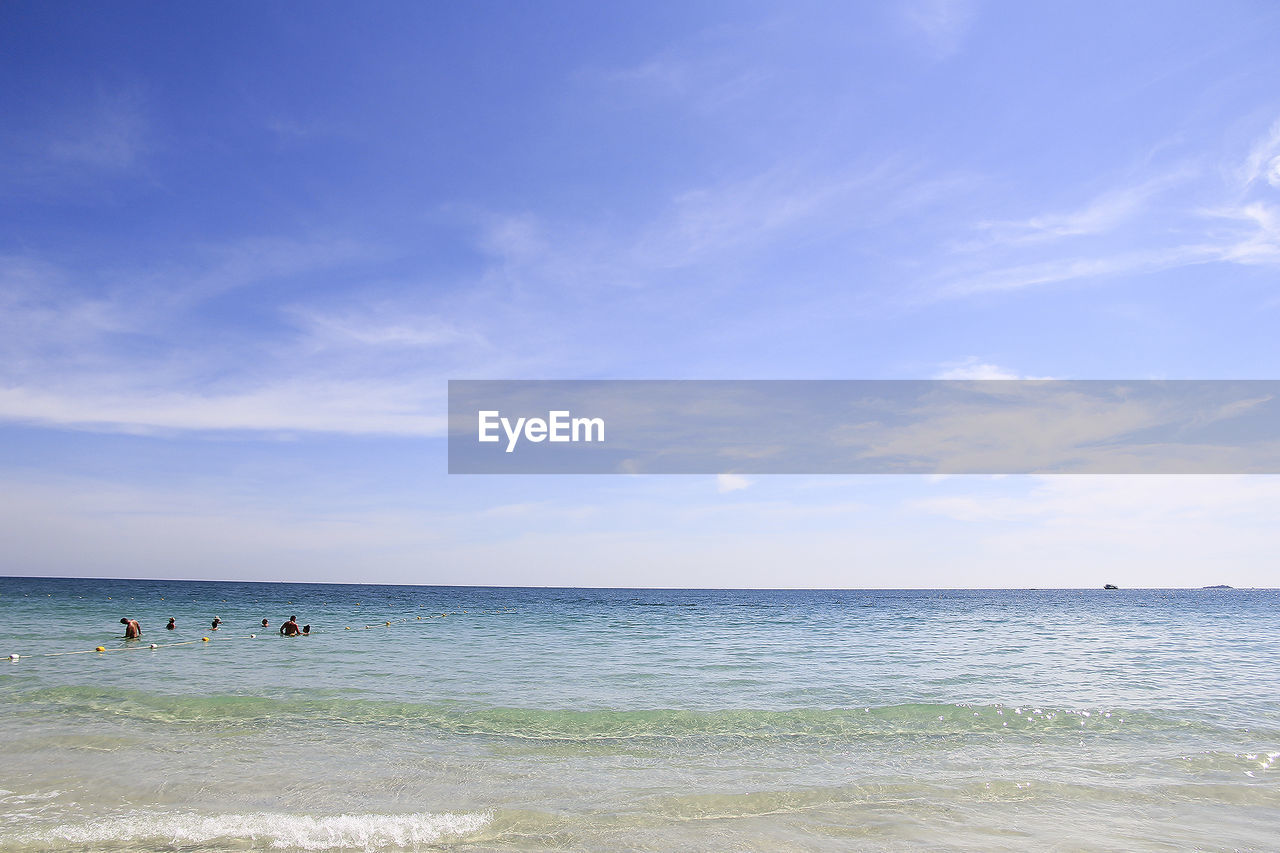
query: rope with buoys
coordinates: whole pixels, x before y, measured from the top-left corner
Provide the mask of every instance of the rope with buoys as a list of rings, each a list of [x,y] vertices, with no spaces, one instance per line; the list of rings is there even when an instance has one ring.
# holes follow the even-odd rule
[[[212,641],[207,637],[203,637],[198,640],[183,641],[174,643],[139,645],[112,647],[98,646],[93,649],[46,653],[12,654],[7,657],[11,661],[17,661],[23,658],[40,657],[56,657],[85,654],[121,652],[148,650],[158,650],[164,648],[177,647]]]

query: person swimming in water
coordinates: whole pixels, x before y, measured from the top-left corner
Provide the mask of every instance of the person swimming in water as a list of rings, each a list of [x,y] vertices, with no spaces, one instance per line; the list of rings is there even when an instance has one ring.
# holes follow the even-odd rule
[[[217,631],[222,621],[219,616],[218,618],[216,615],[212,622],[211,627],[211,631]]]
[[[176,630],[176,620],[174,617],[170,617],[166,626],[166,630]]]
[[[311,631],[311,626],[308,624],[302,627],[301,633],[304,635],[309,635]]]
[[[124,616],[120,621],[121,624],[126,625],[124,639],[139,639],[141,635],[140,625],[137,621]]]
[[[301,632],[298,624],[296,615],[292,615],[279,629],[280,634],[284,636],[296,636]]]
[[[265,618],[261,620],[261,625],[264,629],[265,628],[269,627],[269,623],[268,619]]]

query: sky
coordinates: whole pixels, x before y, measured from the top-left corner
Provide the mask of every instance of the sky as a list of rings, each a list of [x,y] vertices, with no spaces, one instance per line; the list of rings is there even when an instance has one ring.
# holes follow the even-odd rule
[[[746,587],[915,587],[1280,586],[1280,477],[468,476],[446,474],[446,395],[448,379],[1275,379],[1280,346],[1280,8],[1270,2],[534,3],[71,3],[0,3],[0,574],[443,584]]]

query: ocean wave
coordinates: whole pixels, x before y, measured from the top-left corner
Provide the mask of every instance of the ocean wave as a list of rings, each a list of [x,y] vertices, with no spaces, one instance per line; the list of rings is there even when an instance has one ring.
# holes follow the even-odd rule
[[[420,845],[461,838],[485,829],[493,819],[490,813],[349,814],[326,816],[262,813],[212,815],[135,813],[56,826],[50,829],[27,833],[12,840],[20,844],[44,848],[63,845],[156,844],[178,845],[244,841],[274,849],[329,850],[378,850],[390,848],[411,849]]]
[[[886,736],[1007,735],[1122,731],[1131,733],[1194,729],[1209,732],[1222,732],[1222,724],[1148,711],[1099,708],[1077,709],[1030,705],[913,703],[849,708],[741,709],[697,710],[665,709],[555,709],[465,706],[460,703],[421,703],[359,698],[285,698],[227,695],[166,695],[130,689],[90,687],[52,687],[11,694],[2,703],[19,705],[8,712],[69,715],[147,723],[248,729],[292,723],[309,727],[322,723],[420,729],[449,734],[563,742],[660,741],[707,738],[769,740],[806,739],[848,741]]]

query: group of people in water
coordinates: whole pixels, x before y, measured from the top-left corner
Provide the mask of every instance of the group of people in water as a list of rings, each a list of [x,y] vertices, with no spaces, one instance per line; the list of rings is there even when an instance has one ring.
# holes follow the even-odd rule
[[[296,615],[291,615],[288,620],[280,626],[279,633],[283,636],[308,636],[311,632],[311,625],[299,626]],[[138,621],[127,617],[122,617],[119,622],[125,626],[124,639],[141,639],[141,629]],[[165,628],[172,631],[177,629],[176,617],[170,617]],[[222,623],[221,619],[215,616],[212,622],[211,631],[218,631]],[[261,621],[261,627],[265,629],[270,627],[269,620],[264,617]]]

